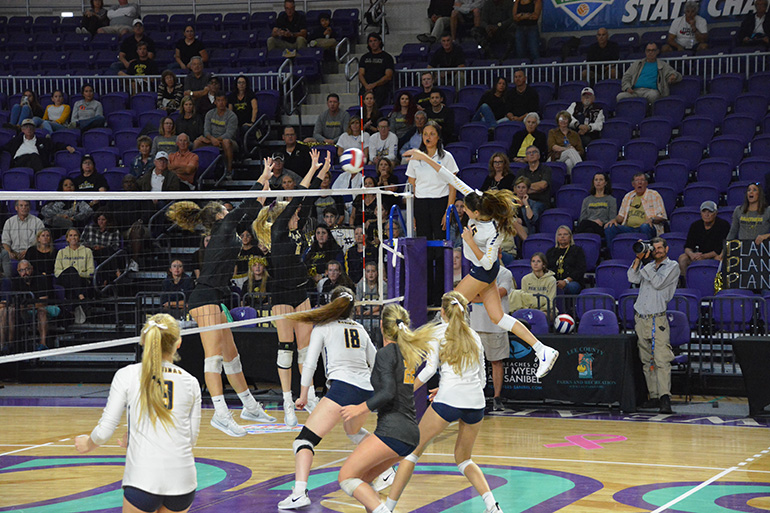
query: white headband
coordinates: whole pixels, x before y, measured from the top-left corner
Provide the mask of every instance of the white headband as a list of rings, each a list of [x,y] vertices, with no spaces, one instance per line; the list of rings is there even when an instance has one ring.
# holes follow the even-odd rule
[[[399,330],[404,330],[404,331],[408,329],[405,322],[401,319],[397,319],[396,322]]]
[[[341,292],[338,297],[344,297],[348,299],[348,300],[352,302],[354,299],[352,295],[350,293],[346,292]]]
[[[456,298],[453,297],[450,302],[450,305],[456,305],[460,306],[461,310],[464,310],[464,308],[460,301]]]

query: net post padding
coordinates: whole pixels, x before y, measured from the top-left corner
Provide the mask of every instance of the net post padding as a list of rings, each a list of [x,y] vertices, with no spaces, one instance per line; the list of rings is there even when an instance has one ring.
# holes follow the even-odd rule
[[[404,284],[404,307],[410,314],[413,327],[420,326],[427,321],[427,241],[423,236],[415,238],[408,238],[399,240],[399,248],[404,257],[403,259],[397,259],[396,278],[401,275],[403,268]]]

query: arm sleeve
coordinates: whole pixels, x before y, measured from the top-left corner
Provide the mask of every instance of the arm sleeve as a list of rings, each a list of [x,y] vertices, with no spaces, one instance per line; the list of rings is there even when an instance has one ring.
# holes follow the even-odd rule
[[[569,128],[576,129],[579,125],[579,121],[575,118],[574,113],[574,112],[576,105],[575,101],[569,105],[569,107],[565,110],[570,114],[571,118],[570,122],[568,126]]]
[[[597,118],[594,122],[589,124],[590,130],[596,132],[600,132],[603,128],[605,117],[602,108],[597,116]]]
[[[11,264],[10,255],[5,251],[0,252],[0,264],[2,267],[2,272],[4,277],[11,277],[12,273],[12,268]]]
[[[628,213],[629,205],[630,207],[631,197],[629,192],[624,197],[621,203],[621,206],[617,214],[623,217],[623,222],[624,224]]]
[[[90,436],[93,442],[97,445],[102,445],[108,441],[113,434],[121,419],[127,403],[127,393],[128,383],[125,382],[125,372],[121,371],[116,372],[111,385],[107,403],[103,411],[102,417],[96,427],[92,431]]]
[[[444,166],[442,166],[438,173],[441,179],[450,185],[454,187],[464,195],[467,195],[474,192],[474,190],[466,184],[448,169]]]
[[[627,272],[627,278],[630,283],[635,284],[639,284],[641,281],[641,274],[639,269],[634,269],[633,266],[630,266]]]
[[[585,198],[584,199],[582,203],[581,210],[578,221],[580,222],[588,218],[588,205],[590,201],[591,196],[589,196]]]
[[[738,205],[735,209],[733,213],[730,229],[727,235],[726,240],[733,240],[737,238],[739,232],[740,222],[740,214],[742,207]]]
[[[314,126],[313,134],[313,138],[319,141],[323,141],[325,138],[322,132],[325,124],[326,117],[326,113],[322,113],[317,119]]]
[[[385,346],[382,350],[378,351],[375,361],[372,373],[372,386],[376,380],[379,386],[375,387],[374,394],[365,402],[370,411],[374,411],[379,409],[394,399],[397,393],[396,372],[396,365],[403,365],[404,364],[395,360],[395,351],[391,350],[386,350],[389,346]]]
[[[312,330],[309,343],[308,350],[302,372],[301,379],[301,386],[305,386],[310,387],[313,383],[313,378],[317,365],[321,350],[324,344],[324,339],[323,328],[316,327]]]
[[[71,115],[71,121],[74,122],[78,121],[80,118],[80,113],[79,106],[81,103],[81,101],[79,101],[74,104]]]
[[[200,430],[201,414],[201,391],[200,386],[197,380],[193,379],[193,406],[190,414],[191,436],[191,446],[195,447]]]
[[[386,156],[391,160],[397,159],[398,153],[397,155],[398,138],[394,133],[390,133],[388,137],[388,153]]]
[[[640,271],[641,276],[648,280],[657,291],[667,287],[678,280],[680,273],[678,264],[676,265],[667,265],[668,269],[663,272],[655,272],[654,266],[646,266]]]
[[[224,139],[229,139],[234,140],[236,136],[238,128],[238,124],[237,117],[232,111],[228,111],[231,115],[227,116],[226,126],[226,130],[222,137]]]
[[[474,332],[474,334],[479,350],[479,364],[477,367],[477,375],[479,380],[482,384],[483,388],[487,382],[486,374],[486,370],[485,359],[483,349],[480,338],[478,334]]]
[[[434,376],[437,371],[440,364],[438,353],[439,351],[439,341],[430,341],[431,350],[426,359],[425,365],[416,377],[424,384]]]

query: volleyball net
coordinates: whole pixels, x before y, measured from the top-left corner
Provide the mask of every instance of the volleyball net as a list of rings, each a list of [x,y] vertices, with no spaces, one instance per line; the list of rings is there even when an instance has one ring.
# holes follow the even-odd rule
[[[229,282],[229,296],[222,301],[231,316],[228,324],[204,322],[199,326],[188,312],[188,300],[201,271],[209,239],[200,225],[193,231],[186,231],[167,219],[168,208],[177,201],[192,201],[202,207],[215,200],[233,212],[245,198],[261,198],[267,206],[299,196],[305,197],[301,228],[293,237],[307,269],[305,290],[313,308],[326,303],[333,288],[343,284],[356,292],[357,306],[355,316],[377,340],[379,336],[379,311],[384,304],[403,300],[402,273],[394,271],[399,257],[398,240],[413,233],[412,197],[407,185],[382,188],[261,191],[231,190],[196,192],[83,192],[0,191],[0,204],[5,208],[2,241],[6,250],[0,259],[3,275],[0,296],[0,364],[43,358],[53,361],[77,354],[96,354],[135,350],[144,321],[156,313],[167,313],[179,320],[183,335],[224,328],[269,327],[278,317],[271,310],[282,282],[270,272],[277,265],[265,243],[252,230],[253,215],[239,219],[236,230],[242,245]],[[301,282],[303,277],[291,276],[292,283]]]

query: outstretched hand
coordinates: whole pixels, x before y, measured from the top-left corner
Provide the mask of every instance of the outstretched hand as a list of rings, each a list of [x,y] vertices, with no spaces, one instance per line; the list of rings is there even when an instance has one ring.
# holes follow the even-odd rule
[[[259,181],[264,184],[264,182],[269,180],[270,175],[272,174],[272,170],[274,166],[274,162],[271,157],[263,158],[263,171]]]
[[[414,148],[406,151],[403,155],[419,161],[425,161],[430,159],[427,154],[422,151],[418,149]]]
[[[311,166],[309,171],[314,174],[321,166],[320,161],[319,163],[320,157],[320,152],[316,149],[310,149],[311,162]]]
[[[320,173],[319,171],[318,178],[322,180],[323,180],[329,171],[329,170],[331,166],[332,159],[330,151],[327,150],[326,155],[326,159],[325,159],[322,167]]]

